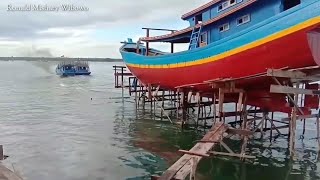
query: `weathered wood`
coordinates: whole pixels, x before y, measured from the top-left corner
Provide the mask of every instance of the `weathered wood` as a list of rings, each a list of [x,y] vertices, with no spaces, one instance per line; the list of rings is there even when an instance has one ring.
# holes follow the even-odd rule
[[[21,174],[20,176],[17,172],[14,172],[9,169],[2,164],[0,162],[0,179],[3,180],[22,180]]]
[[[151,178],[151,180],[159,180],[160,176],[154,175],[152,175]],[[170,179],[172,180],[176,180],[178,179],[172,178]]]
[[[211,154],[216,155],[221,155],[226,156],[237,157],[241,158],[254,159],[257,157],[255,156],[246,155],[231,153],[220,152],[214,151],[210,151]]]
[[[218,99],[219,105],[219,120],[220,122],[224,121],[223,106],[224,108],[224,89],[220,88],[219,91],[219,101]]]
[[[230,153],[234,154],[234,152],[228,147],[230,146],[228,146],[222,141],[220,141],[220,144]]]
[[[235,129],[229,128],[227,131],[228,134],[236,134],[246,136],[250,136],[254,134],[254,132],[252,131],[240,129]]]
[[[317,118],[318,116],[318,114],[312,114],[310,115],[300,115],[296,117],[296,120],[308,119],[313,118]],[[289,121],[292,119],[290,118],[283,118],[280,120],[285,121]]]
[[[285,126],[279,126],[277,127],[278,131],[280,129],[287,129],[291,126],[287,125],[283,125]],[[276,129],[272,127],[270,128],[264,128],[263,130],[264,132],[272,130],[274,130]],[[256,131],[256,132],[260,132],[262,130],[259,129],[257,130]]]
[[[200,153],[189,151],[183,150],[179,150],[179,152],[186,154],[198,156],[205,157],[209,157],[209,155],[208,154]]]
[[[232,117],[238,115],[242,115],[243,112],[241,111],[237,111],[239,112],[225,112],[223,113],[224,117]],[[261,113],[264,111],[260,110],[247,110],[247,112],[248,114],[253,113]]]
[[[195,141],[198,143],[219,143],[220,141],[219,140],[217,141],[204,140]]]
[[[270,117],[269,119],[267,115],[266,119],[270,122],[271,126],[271,128],[273,128],[279,133],[277,134],[281,134],[280,130],[279,130],[273,122],[273,118],[270,119]],[[270,137],[272,137],[272,129],[270,132]]]
[[[300,71],[286,71],[280,70],[268,69],[267,72],[267,76],[279,77],[288,78],[301,78],[306,77],[306,74]]]
[[[3,146],[4,145],[0,145],[0,160],[4,160]]]
[[[295,133],[296,129],[297,113],[297,109],[298,108],[294,107],[292,109],[291,119],[292,118],[290,122],[290,143],[289,141],[290,148],[289,146],[290,150],[290,156],[293,156],[294,155],[295,143]],[[294,100],[297,105],[298,101],[298,94],[295,94],[294,99]]]
[[[316,120],[316,124],[317,128],[316,126],[317,130],[317,139],[319,151],[320,153],[320,121],[319,123],[320,120],[318,116]]]
[[[245,93],[241,92],[240,91],[239,96],[237,107],[237,111],[242,111],[243,98],[244,94]]]
[[[190,180],[195,180],[197,166],[198,164],[196,157],[193,157],[191,160],[191,165],[192,163],[191,167]]]
[[[176,171],[174,170],[169,170],[165,172],[162,176],[157,179],[160,180],[169,180],[173,179],[174,175],[175,177]],[[186,162],[188,162],[187,160]]]
[[[293,87],[277,85],[271,85],[270,90],[271,93],[276,93],[293,94],[297,94],[314,95],[320,95],[320,91],[318,90],[312,90],[297,88],[293,88]]]
[[[198,163],[202,158],[202,156],[197,156],[186,154],[185,154],[175,163],[161,176],[162,180],[166,179],[167,180],[175,178],[176,179],[184,179],[190,174],[192,167],[191,158],[196,158],[196,162]],[[213,141],[213,142],[221,140],[224,132],[226,132],[227,128],[223,123],[219,122],[214,125],[211,129],[202,139],[203,140],[209,141]],[[192,152],[196,152],[200,154],[205,154],[209,152],[213,147],[217,143],[197,143],[194,147],[189,150]]]
[[[179,179],[183,179],[189,175],[190,174],[191,164],[192,163],[187,163],[184,167],[179,170],[176,175],[175,178]],[[223,134],[226,130],[226,126],[222,125],[224,126],[222,126],[216,130],[215,131],[217,132],[212,134],[214,135],[205,135],[208,136],[203,138],[205,139],[218,140],[222,138]],[[204,146],[199,146],[202,148],[198,150],[201,151],[199,150],[203,151],[208,152],[212,149],[215,144],[211,143],[208,143]],[[197,157],[198,162],[202,159],[201,157]],[[211,138],[208,137],[212,136],[211,137]],[[193,147],[196,148],[198,147]]]

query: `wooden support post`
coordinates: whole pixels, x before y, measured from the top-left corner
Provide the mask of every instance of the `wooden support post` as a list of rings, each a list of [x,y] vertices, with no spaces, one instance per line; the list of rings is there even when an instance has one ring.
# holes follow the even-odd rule
[[[116,73],[117,73],[116,70],[116,66],[114,66],[114,87],[116,88],[117,87],[116,82],[116,76],[117,78]]]
[[[4,160],[4,156],[3,145],[0,145],[0,160]]]
[[[203,107],[203,113],[204,111],[203,115],[204,113],[204,129],[207,125],[207,117],[206,106]],[[201,99],[202,99],[202,98],[201,97]],[[209,113],[209,115],[210,115],[210,114]]]
[[[196,128],[198,128],[200,116],[200,113],[202,109],[201,110],[200,99],[199,97],[197,104],[198,106],[197,118],[196,123]]]
[[[161,115],[161,122],[163,119],[163,114],[164,112],[163,113],[164,105],[164,100],[165,102],[164,97],[165,97],[164,94],[165,96],[165,91],[162,91],[162,103],[161,108],[162,106]]]
[[[317,139],[319,151],[320,153],[320,121],[319,123],[320,119],[319,121],[320,109],[318,115],[318,116],[316,120],[317,130]]]
[[[261,136],[262,138],[264,134],[264,130],[263,132],[265,121],[266,123],[267,112],[263,112],[263,116],[261,122],[260,130],[261,134]]]
[[[290,156],[293,156],[294,155],[295,143],[295,133],[296,129],[297,113],[297,107],[293,107],[292,110],[290,126]],[[294,103],[297,104],[298,102],[298,94],[294,94]]]
[[[142,100],[143,112],[145,109],[146,95],[146,93],[147,93],[145,88],[146,87],[142,86],[142,93],[141,91]]]
[[[245,93],[241,92],[240,91],[239,96],[237,107],[237,110],[235,111],[240,111],[238,112],[242,111],[243,98],[244,94]]]
[[[274,113],[273,111],[271,115],[270,126],[271,130],[270,131],[270,142],[272,142],[272,126],[275,124],[273,123],[274,117]],[[282,133],[278,130],[280,133],[280,134]]]
[[[214,93],[213,98],[213,110],[214,124],[216,123],[217,118],[217,114],[216,101],[216,93]]]
[[[242,126],[242,130],[247,130],[248,126],[247,128],[247,114],[248,116],[247,107],[247,94],[243,94],[246,96],[244,96],[243,107],[242,112],[243,112],[242,114],[243,118],[242,116],[243,121]],[[241,148],[241,156],[243,156],[239,158],[242,160],[244,160],[244,158],[246,150],[248,138],[248,136],[242,136],[243,138],[243,142]]]
[[[225,122],[224,111],[223,107],[224,105],[224,89],[220,88],[219,89],[219,118],[220,120],[218,121],[223,122],[221,121]]]
[[[183,119],[183,126],[186,124],[187,120],[188,105],[187,97],[187,93],[185,93],[185,95],[183,103],[183,109],[182,113],[183,111],[183,117],[182,115]]]
[[[177,120],[179,120],[179,110],[181,107],[181,106],[183,99],[183,95],[184,97],[183,91],[181,94],[178,90],[177,93],[177,100],[176,104],[177,110],[176,117],[177,115]]]
[[[137,111],[138,107],[138,102],[139,102],[137,94],[137,87],[138,83],[137,82],[135,89],[135,106]],[[138,81],[137,78],[136,80]]]

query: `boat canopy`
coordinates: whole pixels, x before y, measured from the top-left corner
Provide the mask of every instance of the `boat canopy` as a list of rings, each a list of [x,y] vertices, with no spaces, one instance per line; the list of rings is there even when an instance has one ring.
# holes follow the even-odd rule
[[[87,61],[62,61],[64,62],[60,62],[58,65],[58,67],[69,66],[73,66],[84,67],[89,68],[89,65]]]

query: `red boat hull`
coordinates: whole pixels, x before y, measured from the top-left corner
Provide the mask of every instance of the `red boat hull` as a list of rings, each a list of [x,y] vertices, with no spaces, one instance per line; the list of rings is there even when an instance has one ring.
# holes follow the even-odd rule
[[[265,72],[269,68],[279,69],[282,68],[298,68],[317,65],[316,64],[313,58],[311,50],[308,44],[307,32],[314,27],[307,28],[309,29],[302,30],[268,43],[262,45],[225,58],[217,61],[192,66],[175,68],[141,68],[128,66],[131,72],[141,81],[145,84],[161,84],[161,86],[172,89],[188,84],[201,83],[205,81],[221,78],[238,78],[252,75]],[[208,86],[202,91],[212,91],[212,89]],[[244,88],[248,88],[247,86],[253,84],[247,81],[247,85],[243,84]]]

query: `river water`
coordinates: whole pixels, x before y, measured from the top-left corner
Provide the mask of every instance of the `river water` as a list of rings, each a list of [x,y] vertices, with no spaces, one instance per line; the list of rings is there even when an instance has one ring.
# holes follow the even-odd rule
[[[150,179],[150,175],[159,174],[169,166],[181,154],[177,154],[177,149],[187,149],[193,146],[195,140],[199,139],[204,134],[191,130],[182,131],[177,127],[167,123],[153,121],[150,114],[135,110],[134,100],[126,94],[123,100],[121,90],[113,88],[113,78],[112,63],[93,62],[89,64],[93,75],[64,78],[55,75],[54,70],[57,63],[49,62],[0,61],[0,111],[1,115],[0,124],[0,144],[4,145],[5,154],[11,156],[3,162],[10,168],[14,167],[27,180],[121,180]],[[287,140],[286,136],[280,136],[271,143],[268,137],[252,140],[249,146],[250,153],[258,157],[254,161],[244,163],[234,158],[219,158],[204,160],[199,166],[199,179],[250,180],[316,179],[320,179],[320,166],[315,138],[315,128],[314,121],[307,121],[307,132],[304,140],[297,140],[297,149],[296,158],[292,160],[288,159]],[[231,140],[226,142],[234,147],[240,147],[240,142]],[[301,124],[298,124],[298,137],[301,130]]]

